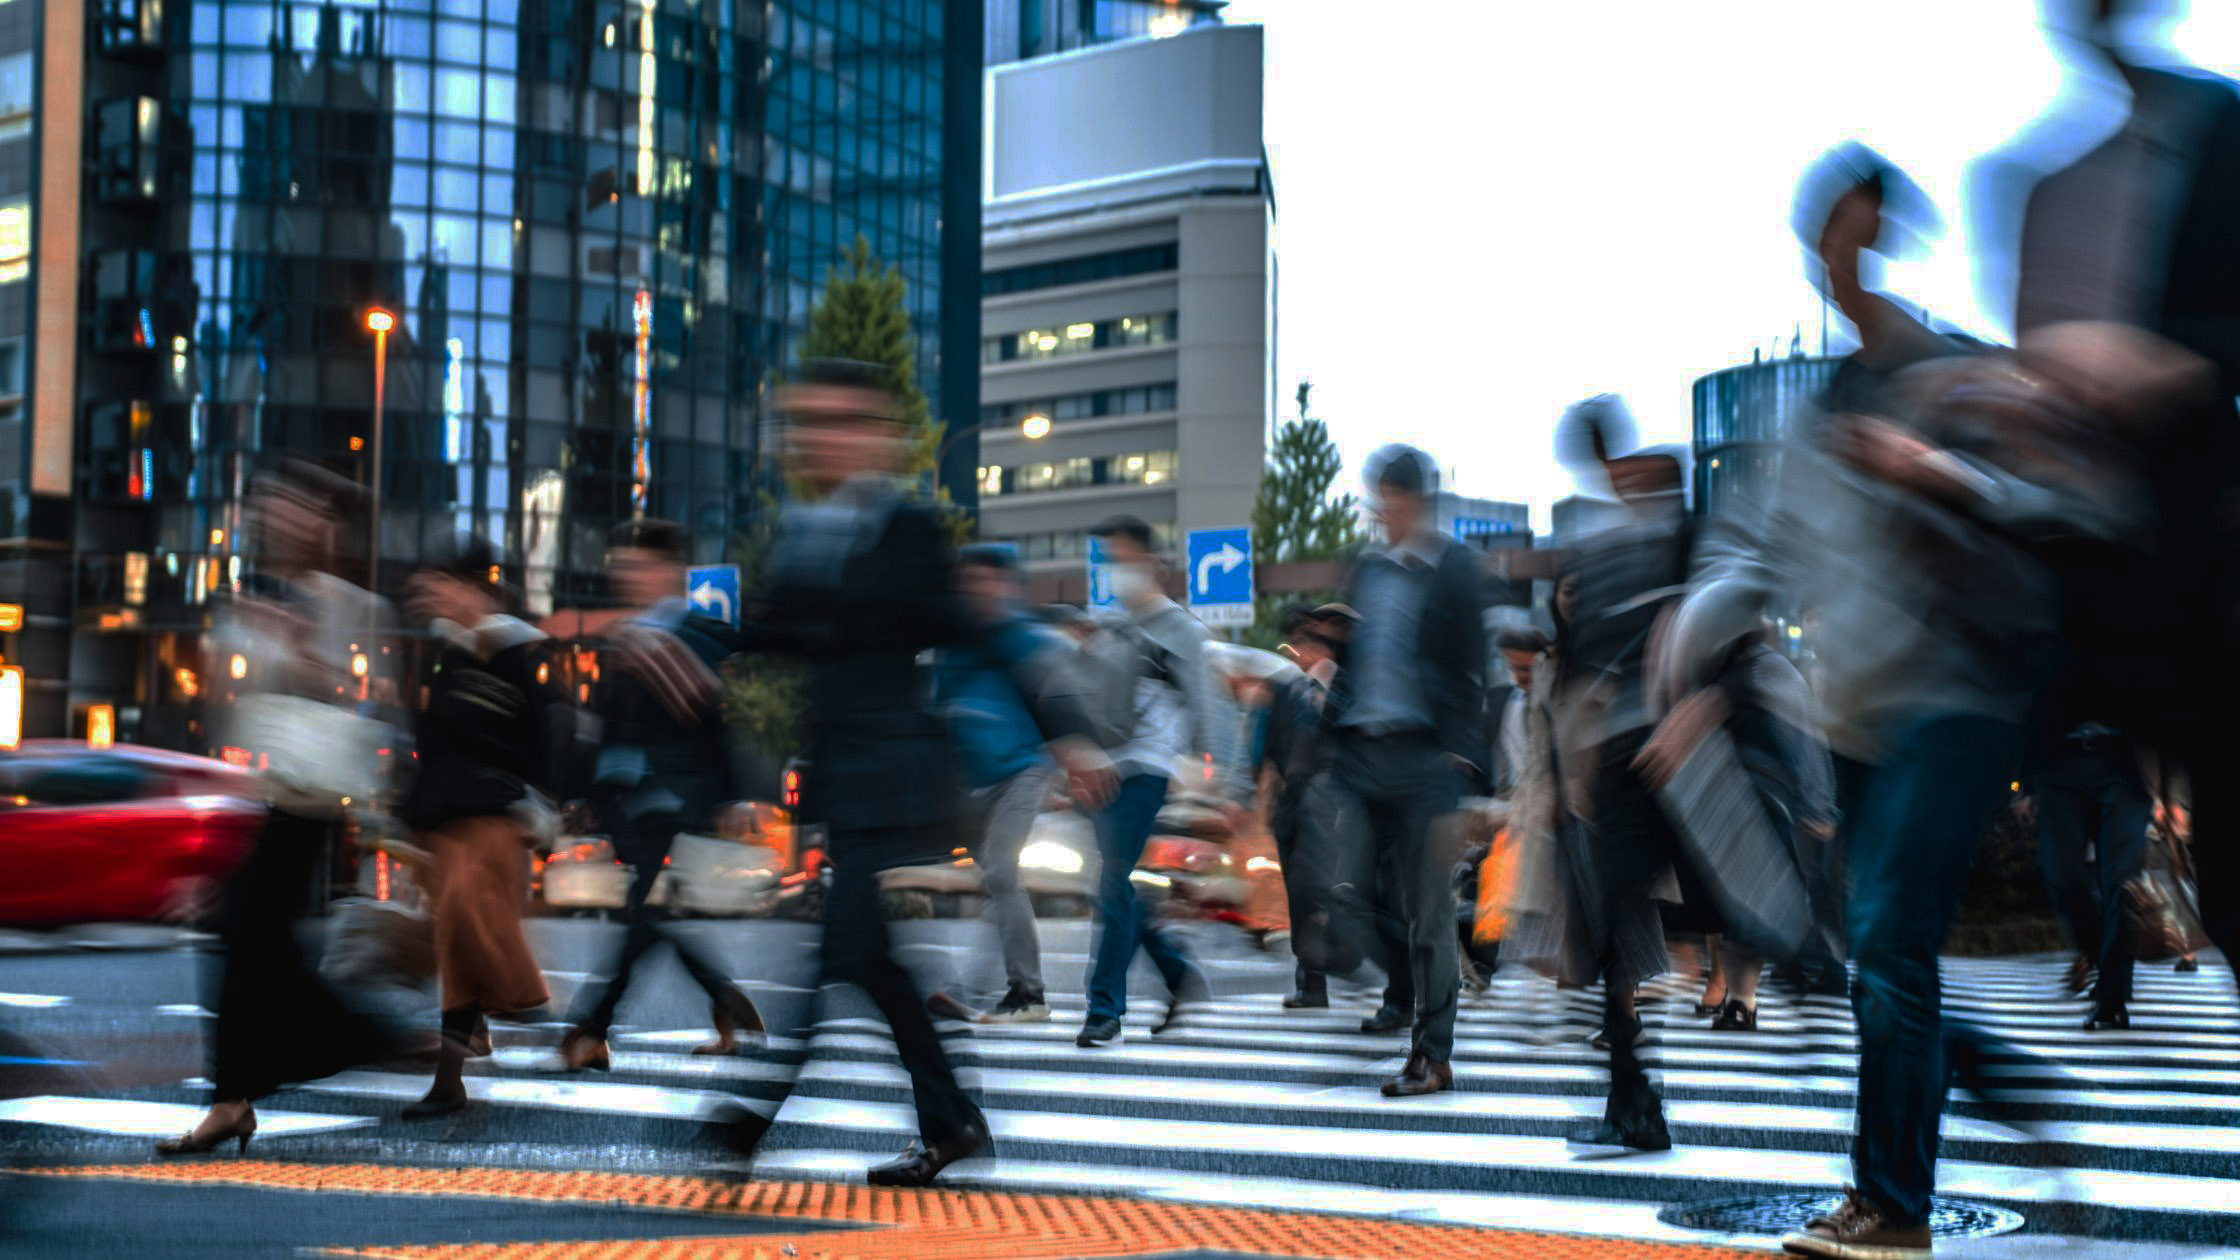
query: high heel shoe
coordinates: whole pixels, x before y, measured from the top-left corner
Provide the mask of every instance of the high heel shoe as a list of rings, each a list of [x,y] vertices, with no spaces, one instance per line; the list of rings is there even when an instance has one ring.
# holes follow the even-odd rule
[[[199,1129],[191,1130],[177,1137],[159,1140],[154,1147],[157,1154],[166,1157],[205,1154],[224,1144],[228,1139],[237,1141],[237,1154],[245,1154],[246,1148],[257,1127],[254,1110],[248,1110],[232,1124],[212,1132],[198,1136]]]

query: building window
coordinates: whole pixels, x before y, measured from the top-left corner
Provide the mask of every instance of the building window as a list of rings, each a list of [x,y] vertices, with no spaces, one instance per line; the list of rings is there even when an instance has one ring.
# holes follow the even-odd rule
[[[19,282],[28,278],[32,246],[31,210],[27,199],[17,199],[0,204],[0,284]]]
[[[1044,46],[1044,0],[1019,0],[1019,59],[1024,60],[1039,56],[1046,50]]]
[[[1155,486],[1172,482],[1175,470],[1175,451],[1165,450],[1042,462],[1013,467],[983,466],[979,468],[980,495],[984,498],[1031,493],[1040,493],[1104,485],[1132,485]]]
[[[99,351],[146,350],[155,347],[154,313],[157,269],[157,256],[153,251],[116,249],[93,254],[94,348]]]
[[[991,542],[1013,545],[1021,561],[1085,560],[1087,555],[1087,531],[1055,531],[987,539]],[[1175,527],[1173,521],[1149,522],[1154,536],[1154,551],[1171,552]]]
[[[1139,346],[1172,341],[1176,337],[1177,319],[1174,311],[1093,322],[1079,322],[987,338],[983,344],[983,361],[989,363],[1042,360],[1121,346]]]
[[[165,0],[98,0],[96,20],[101,51],[113,54],[134,52],[159,48],[162,41],[162,22]]]
[[[1173,382],[1152,385],[1088,392],[1045,399],[988,405],[982,408],[983,425],[1000,425],[1038,415],[1061,420],[1170,411],[1177,408],[1177,387]]]
[[[24,52],[0,57],[0,141],[27,137],[32,134],[35,103],[36,77],[32,54]]]
[[[1134,248],[1069,259],[991,270],[982,275],[982,292],[985,297],[1175,270],[1178,264],[1178,245],[1170,243]]]
[[[161,156],[162,111],[159,102],[148,96],[103,101],[96,109],[94,186],[97,199],[108,203],[157,200],[161,194]]]

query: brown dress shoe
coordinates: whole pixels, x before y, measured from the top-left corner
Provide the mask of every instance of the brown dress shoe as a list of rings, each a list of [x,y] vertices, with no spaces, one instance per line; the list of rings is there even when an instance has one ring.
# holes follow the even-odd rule
[[[1451,1090],[1453,1081],[1453,1071],[1447,1062],[1432,1059],[1420,1050],[1410,1055],[1399,1073],[1383,1082],[1381,1091],[1385,1097],[1413,1097]]]
[[[1880,1208],[1854,1188],[1847,1187],[1844,1202],[1830,1214],[1809,1221],[1804,1231],[1784,1237],[1783,1249],[1791,1254],[1838,1260],[1931,1260],[1932,1239],[1926,1222],[1908,1227],[1889,1223]]]
[[[611,1070],[611,1057],[608,1044],[605,1039],[580,1029],[572,1029],[562,1037],[560,1052],[567,1070],[572,1071],[587,1069],[606,1071]]]
[[[915,1142],[896,1159],[869,1169],[866,1177],[870,1184],[882,1186],[923,1187],[929,1185],[949,1165],[980,1152],[988,1145],[989,1137],[985,1127],[969,1126],[948,1138],[933,1142]]]

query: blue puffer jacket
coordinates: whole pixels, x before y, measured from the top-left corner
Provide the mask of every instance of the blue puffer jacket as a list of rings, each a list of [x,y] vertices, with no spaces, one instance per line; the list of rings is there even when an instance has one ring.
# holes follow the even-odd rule
[[[968,787],[978,789],[996,785],[1046,760],[1045,739],[1006,661],[1023,659],[1039,652],[1066,652],[1074,650],[1062,637],[1030,620],[1019,618],[1010,623],[986,646],[943,649],[935,669],[936,698],[947,718]]]

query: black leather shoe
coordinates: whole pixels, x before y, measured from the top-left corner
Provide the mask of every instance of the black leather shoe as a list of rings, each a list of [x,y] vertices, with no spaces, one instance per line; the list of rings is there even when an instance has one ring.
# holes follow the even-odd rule
[[[1593,1126],[1576,1130],[1567,1135],[1567,1145],[1578,1158],[1611,1158],[1631,1154],[1664,1152],[1671,1148],[1669,1133],[1660,1110],[1621,1126],[1607,1119]]]
[[[2121,1004],[2098,1008],[2083,1026],[2086,1031],[2110,1031],[2125,1030],[2131,1026],[2127,1008]]]
[[[1365,1033],[1379,1034],[1396,1032],[1408,1029],[1412,1024],[1412,1013],[1391,1005],[1383,1005],[1360,1025],[1361,1031]]]
[[[1326,989],[1302,989],[1283,997],[1282,1005],[1285,1009],[1326,1008],[1330,1005]]]
[[[1447,1062],[1432,1059],[1421,1051],[1411,1053],[1399,1073],[1383,1082],[1381,1089],[1383,1095],[1390,1098],[1422,1096],[1452,1089],[1453,1075],[1451,1067]]]
[[[1721,1010],[1711,1026],[1713,1030],[1755,1032],[1758,1028],[1756,1008],[1747,1005],[1739,999],[1730,999]]]
[[[1121,1022],[1118,1018],[1091,1015],[1085,1022],[1076,1040],[1077,1047],[1086,1048],[1100,1048],[1120,1044],[1125,1036]]]
[[[915,1142],[898,1158],[867,1170],[867,1181],[877,1186],[923,1187],[932,1184],[936,1177],[949,1165],[978,1153],[988,1146],[989,1136],[983,1127],[971,1126],[946,1139],[930,1143]]]
[[[2178,973],[2195,973],[2199,971],[2199,965],[2197,957],[2190,955],[2180,958],[2173,970]]]

